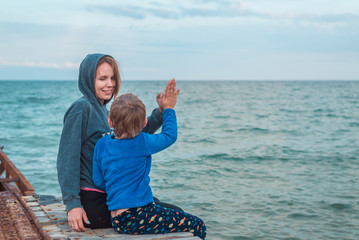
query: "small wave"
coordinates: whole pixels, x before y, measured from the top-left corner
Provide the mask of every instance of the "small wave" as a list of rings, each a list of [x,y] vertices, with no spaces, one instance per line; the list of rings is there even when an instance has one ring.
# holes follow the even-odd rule
[[[351,132],[350,129],[341,129],[337,130],[330,135],[336,137],[341,136],[341,134]],[[328,138],[324,140],[328,140],[330,141],[333,139],[331,138]]]
[[[204,158],[215,159],[222,158],[226,158],[230,155],[223,153],[217,153],[219,154],[205,155],[200,156]]]
[[[48,97],[35,97],[31,96],[24,99],[24,100],[26,104],[31,103],[41,103],[46,104],[50,102],[53,102],[53,99]]]
[[[282,152],[286,154],[294,155],[299,154],[304,154],[308,152],[301,150],[297,150],[286,147],[282,147]]]
[[[223,132],[227,132],[230,133],[235,131],[231,129],[230,129],[225,129],[227,130],[223,130]]]
[[[310,214],[298,213],[292,213],[294,214],[290,214],[286,217],[299,220],[305,220],[313,218],[317,218],[319,216],[317,215]]]
[[[256,114],[256,117],[261,118],[259,119],[267,118],[270,116],[268,115]]]
[[[305,135],[303,133],[299,132],[296,130],[280,129],[281,130],[272,131],[273,134],[287,134],[297,136],[301,136]]]
[[[275,160],[284,161],[288,161],[291,159],[289,158],[280,157],[272,156],[249,156],[245,158],[246,160],[255,161],[271,161]]]
[[[317,109],[316,109],[312,112],[317,113],[331,113],[334,111],[330,109],[325,109],[319,108]]]
[[[13,101],[15,100],[11,99],[8,99],[10,100],[4,99],[0,99],[1,104],[4,105],[9,106],[13,105],[17,105],[17,103]]]
[[[280,161],[288,161],[292,160],[290,158],[271,156],[248,156],[244,157],[234,156],[228,154],[222,153],[219,153],[215,154],[208,154],[198,156],[202,159],[211,160],[234,161],[248,161],[252,162],[257,161],[271,161],[275,160]]]
[[[269,134],[271,131],[270,130],[256,127],[252,128],[241,128],[236,131],[241,132],[251,132],[263,134]]]
[[[216,143],[216,141],[209,139],[200,139],[196,140],[190,139],[183,139],[184,142],[189,143]]]
[[[350,200],[357,199],[357,196],[353,195],[336,195],[338,196],[334,196],[336,197],[344,199],[349,199]]]
[[[330,114],[325,115],[328,117],[333,118],[337,118],[338,116],[334,114],[328,113]]]
[[[242,158],[237,156],[233,156],[223,153],[216,153],[218,154],[202,155],[199,157],[202,159],[219,160],[232,161],[241,161],[246,160]]]
[[[35,150],[38,147],[42,148],[51,147],[55,146],[58,142],[58,139],[54,137],[51,137],[50,135],[46,137],[39,135],[33,135],[29,136],[23,137],[22,142],[26,145],[32,146]]]
[[[231,118],[231,116],[225,115],[216,115],[218,116],[214,116],[214,118],[219,119],[227,119]]]
[[[195,99],[191,100],[185,100],[183,103],[186,105],[196,105],[205,103],[207,103],[205,104],[210,103],[208,99]]]
[[[225,233],[221,233],[223,234],[217,234],[220,236],[219,239],[237,240],[253,240],[257,238],[255,238],[239,235],[237,236],[232,236],[232,235]],[[215,234],[214,236],[216,236]]]
[[[281,112],[290,113],[300,113],[304,112],[301,110],[287,109],[282,108],[278,110]]]
[[[351,127],[359,127],[359,122],[350,122],[349,125]]]
[[[3,143],[7,143],[5,144],[9,143],[9,144],[17,141],[18,140],[10,136],[8,138],[4,137],[0,137],[0,145],[6,145]]]
[[[348,204],[338,203],[333,203],[335,204],[330,204],[329,207],[335,210],[343,210],[352,208],[352,205]]]

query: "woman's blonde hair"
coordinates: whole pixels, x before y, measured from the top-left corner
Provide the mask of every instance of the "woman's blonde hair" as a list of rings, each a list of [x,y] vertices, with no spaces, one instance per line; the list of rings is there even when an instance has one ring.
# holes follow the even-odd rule
[[[136,96],[131,93],[127,93],[129,94],[124,94],[116,98],[113,102],[111,106],[109,116],[113,126],[116,137],[121,139],[126,138],[134,138],[140,133],[144,126],[146,117],[146,111],[145,106],[141,100]]]
[[[116,98],[121,87],[121,79],[119,71],[119,69],[118,65],[116,61],[112,56],[106,55],[102,57],[101,57],[98,62],[96,68],[96,72],[98,68],[101,64],[106,63],[110,64],[113,70],[116,83],[115,89],[113,95],[114,98]]]

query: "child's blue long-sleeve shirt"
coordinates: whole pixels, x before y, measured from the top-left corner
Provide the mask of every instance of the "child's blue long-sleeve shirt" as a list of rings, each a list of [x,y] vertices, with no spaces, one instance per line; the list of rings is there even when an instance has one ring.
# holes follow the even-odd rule
[[[165,149],[174,143],[177,138],[177,124],[175,111],[172,109],[165,109],[162,114],[163,116],[163,124],[161,133],[157,134],[151,134],[141,133],[134,138],[117,139],[110,135],[106,135],[98,141],[95,147],[93,158],[93,180],[97,187],[107,192],[107,204],[110,211],[113,210],[143,206],[153,201],[153,197],[151,189],[149,185],[150,181],[149,175],[152,161],[151,155]]]

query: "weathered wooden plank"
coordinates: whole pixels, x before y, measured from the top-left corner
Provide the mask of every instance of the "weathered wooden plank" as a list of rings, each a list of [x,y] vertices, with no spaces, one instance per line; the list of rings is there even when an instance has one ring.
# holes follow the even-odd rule
[[[58,203],[52,203],[54,204],[41,205],[41,207],[47,215],[50,221],[42,223],[43,229],[52,237],[57,236],[58,239],[67,239],[90,240],[104,239],[109,240],[199,240],[199,237],[194,237],[192,233],[186,232],[174,233],[141,235],[119,234],[111,228],[101,229],[88,229],[84,232],[77,232],[71,229],[68,225],[67,221],[67,217],[64,204]]]

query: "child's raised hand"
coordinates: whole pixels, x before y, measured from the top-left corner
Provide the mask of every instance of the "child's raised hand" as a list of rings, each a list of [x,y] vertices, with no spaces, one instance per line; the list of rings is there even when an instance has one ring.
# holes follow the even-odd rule
[[[161,93],[157,94],[156,99],[157,102],[159,106],[159,112],[162,113],[163,109],[167,108],[163,106],[163,102],[162,102],[164,98],[163,96],[167,93],[173,92],[172,93],[176,92],[176,99],[180,90],[178,88],[176,91],[176,82],[175,77],[168,82],[166,86],[163,94]],[[174,108],[174,105],[173,107],[170,108]],[[175,103],[176,105],[176,100]]]
[[[163,109],[169,108],[173,109],[175,106],[177,101],[177,97],[180,91],[180,89],[170,88],[165,90],[168,90],[166,91],[160,96],[162,104]]]

